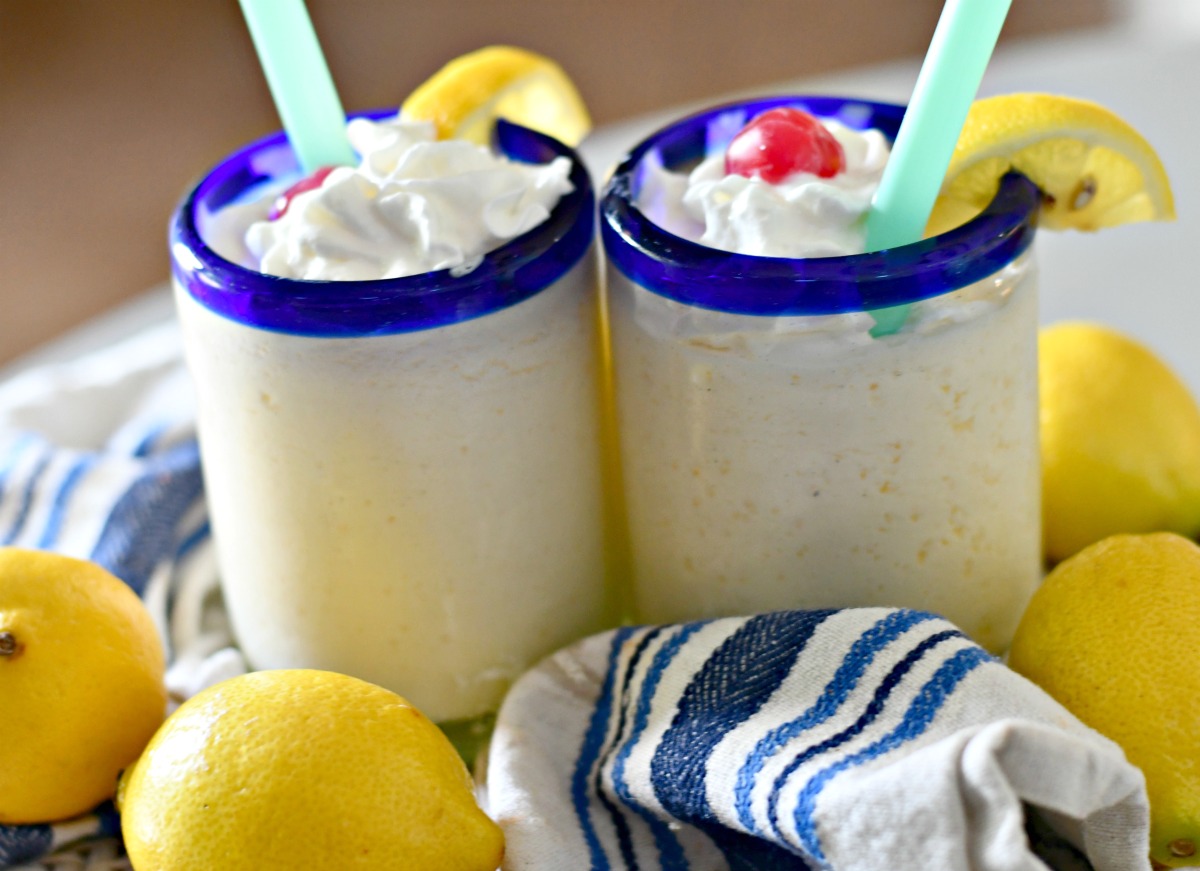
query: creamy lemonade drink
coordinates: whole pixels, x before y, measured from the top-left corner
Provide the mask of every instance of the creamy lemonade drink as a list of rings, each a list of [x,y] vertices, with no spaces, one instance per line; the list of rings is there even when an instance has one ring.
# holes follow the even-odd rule
[[[875,254],[863,254],[863,220],[903,109],[842,99],[773,99],[722,108],[680,121],[639,145],[616,171],[602,204],[618,419],[631,538],[637,618],[654,622],[797,607],[901,605],[943,613],[991,649],[1005,648],[1041,571],[1036,356],[1037,293],[1029,249],[1040,194],[1024,177],[1008,175],[985,213],[943,236]],[[797,128],[809,164],[742,172],[773,146],[747,149],[738,132],[769,109]],[[893,335],[873,336],[872,310],[912,303],[905,325]],[[796,107],[823,119],[823,124],[788,114]]]
[[[592,249],[594,199],[586,172],[570,150],[544,135],[501,122],[497,154],[465,142],[435,140],[432,126],[374,117],[351,121],[349,136],[363,164],[319,174],[275,198],[299,173],[282,134],[251,145],[217,166],[182,204],[170,231],[177,303],[196,389],[204,469],[225,595],[239,641],[254,667],[318,667],[351,674],[394,689],[439,722],[475,717],[495,708],[509,681],[538,658],[609,621],[604,568],[597,383],[596,269]]]

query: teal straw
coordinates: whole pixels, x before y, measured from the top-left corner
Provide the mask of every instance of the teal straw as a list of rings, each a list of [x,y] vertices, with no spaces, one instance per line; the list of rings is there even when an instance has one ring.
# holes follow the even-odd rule
[[[1012,0],[947,0],[943,9],[867,219],[866,251],[873,252],[921,240],[968,112],[1002,28]],[[870,333],[876,337],[889,335],[900,329],[907,317],[909,304],[870,311],[877,323]]]
[[[283,125],[304,172],[308,174],[324,166],[351,165],[357,162],[345,134],[345,115],[303,0],[239,0]]]

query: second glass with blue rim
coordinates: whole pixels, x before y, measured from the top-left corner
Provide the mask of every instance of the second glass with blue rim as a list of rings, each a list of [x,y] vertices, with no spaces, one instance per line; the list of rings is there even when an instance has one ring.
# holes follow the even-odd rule
[[[231,155],[200,181],[175,214],[170,234],[176,301],[196,391],[203,466],[223,589],[237,639],[254,668],[315,667],[355,675],[399,692],[437,722],[470,721],[495,709],[509,682],[540,657],[612,621],[605,567],[598,385],[597,270],[593,247],[595,201],[588,175],[573,152],[545,136],[502,122],[497,129],[497,149],[514,160],[543,163],[563,154],[572,160],[572,191],[561,198],[545,222],[486,255],[476,269],[369,281],[304,281],[268,276],[232,262],[212,249],[208,236],[220,211],[299,177],[295,157],[281,133]]]
[[[657,225],[637,206],[642,183],[658,167],[683,171],[720,150],[745,123],[768,109],[789,105],[858,129],[875,128],[894,138],[904,107],[837,98],[781,97],[724,106],[676,122],[637,145],[614,172],[601,203],[618,430],[631,551],[635,617],[654,623],[801,607],[904,606],[942,613],[993,651],[1006,647],[1041,573],[1040,494],[1036,358],[1037,298],[1032,250],[1040,192],[1020,175],[1006,176],[989,208],[964,226],[919,243],[872,254],[800,259],[737,255],[679,237]],[[903,329],[873,338],[871,310],[912,304]]]

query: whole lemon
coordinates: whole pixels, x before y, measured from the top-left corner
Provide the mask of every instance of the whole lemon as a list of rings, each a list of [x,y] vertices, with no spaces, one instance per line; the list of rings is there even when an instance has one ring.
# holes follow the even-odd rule
[[[84,813],[113,795],[120,771],[136,759],[165,717],[164,652],[153,621],[140,600],[126,584],[95,564],[47,552],[0,547],[0,757],[0,823],[12,824],[56,821]]]
[[[1009,665],[1048,692],[1085,723],[1119,744],[1145,775],[1151,807],[1151,857],[1170,867],[1200,860],[1200,689],[1200,665],[1195,654],[1200,645],[1200,547],[1173,533],[1113,536],[1090,546],[1057,566],[1035,593],[1021,621],[1009,653]]]
[[[476,804],[469,772],[447,739],[430,720],[398,695],[358,679],[334,673],[304,669],[257,672],[222,682],[189,699],[163,725],[139,760],[123,777],[118,800],[128,855],[136,871],[293,871],[298,868],[466,871],[495,871],[503,855],[503,834]]]
[[[1111,534],[1171,531],[1190,536],[1200,532],[1200,411],[1185,385],[1147,347],[1107,327],[1084,323],[1066,323],[1042,329],[1039,338],[1040,425],[1043,472],[1043,531],[1046,556],[1054,563]]]

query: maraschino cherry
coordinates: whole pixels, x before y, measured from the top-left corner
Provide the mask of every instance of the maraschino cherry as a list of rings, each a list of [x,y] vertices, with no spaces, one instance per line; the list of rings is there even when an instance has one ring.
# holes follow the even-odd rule
[[[292,199],[301,193],[320,187],[326,178],[336,167],[326,166],[318,169],[306,177],[297,182],[288,188],[274,200],[267,219],[273,221],[283,216],[290,206]]]
[[[766,182],[774,184],[795,173],[806,172],[827,179],[846,169],[845,151],[836,139],[815,117],[798,109],[782,107],[767,111],[751,120],[731,141],[726,152],[725,173],[760,178]]]

